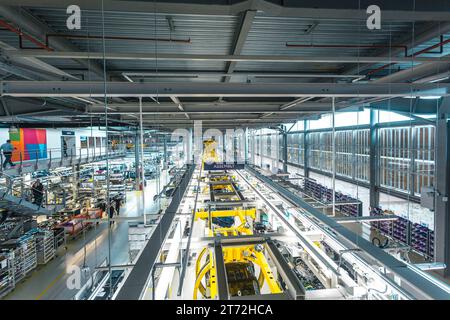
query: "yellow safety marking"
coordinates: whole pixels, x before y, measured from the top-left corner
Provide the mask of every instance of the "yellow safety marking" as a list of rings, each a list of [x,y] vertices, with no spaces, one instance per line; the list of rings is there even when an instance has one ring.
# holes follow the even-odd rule
[[[40,300],[50,288],[54,286],[66,273],[65,269],[64,271],[59,274],[42,292],[34,299],[36,300]]]
[[[41,293],[34,299],[36,300],[40,300],[45,294],[49,290],[63,277],[66,272],[65,270],[59,274]],[[132,210],[136,209],[137,205],[137,203],[135,203],[124,213],[127,214]],[[141,191],[136,191],[139,192]]]

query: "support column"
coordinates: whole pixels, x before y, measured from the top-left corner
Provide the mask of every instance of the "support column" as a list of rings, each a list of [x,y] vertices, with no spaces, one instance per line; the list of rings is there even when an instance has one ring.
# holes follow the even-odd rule
[[[378,187],[379,167],[378,141],[378,130],[376,126],[377,120],[377,110],[372,108],[370,110],[370,129],[369,144],[370,148],[369,153],[369,180],[370,188],[369,186],[370,198],[370,207],[379,207],[379,191]]]
[[[436,146],[435,189],[435,261],[446,264],[446,268],[442,271],[444,276],[450,276],[450,205],[448,200],[449,194],[450,164],[448,160],[450,157],[450,125],[447,119],[450,113],[450,98],[444,98],[439,108],[436,130]]]
[[[252,162],[251,164],[254,165],[256,165],[256,149],[257,151],[256,144],[256,130],[253,129],[251,134],[252,144],[251,156]]]
[[[166,170],[168,167],[167,150],[167,140],[165,135],[163,138],[163,170]]]
[[[73,199],[78,199],[80,182],[80,165],[79,163],[72,166],[72,176],[73,180],[74,180],[72,185]],[[93,192],[93,196],[95,193],[95,183],[93,183]],[[47,189],[48,191],[48,187],[47,185]]]
[[[352,180],[356,183],[357,170],[356,147],[357,140],[358,128],[356,130],[352,131],[351,140],[351,166],[352,164],[351,174]]]
[[[304,132],[303,137],[304,155],[304,159],[303,163],[304,175],[305,177],[309,177],[309,149],[308,138],[309,126],[309,122],[308,120],[304,120]]]
[[[409,156],[411,160],[410,165],[410,172],[408,173],[409,177],[409,193],[411,197],[415,196],[415,191],[414,191],[417,178],[416,161],[418,143],[417,142],[417,130],[415,130],[413,126],[410,127],[411,133],[410,131],[411,136],[410,145],[411,154]]]
[[[140,161],[139,152],[139,138],[138,134],[136,134],[135,139],[135,178],[136,176],[135,183],[135,190],[139,191],[140,189],[140,174],[139,165]]]
[[[194,132],[191,127],[188,130],[189,133],[188,134],[187,141],[182,143],[185,143],[185,150],[184,148],[186,163],[189,164],[194,164],[194,140]]]
[[[282,158],[283,164],[283,173],[287,173],[288,171],[287,163],[288,159],[287,142],[287,133],[286,128],[284,125],[283,128],[281,132],[282,134],[283,154],[282,152],[283,160]]]
[[[248,136],[249,138],[248,131],[248,127],[245,128],[244,143],[244,164],[248,165]]]
[[[259,151],[260,162],[259,167],[263,169],[263,146],[266,144],[262,141],[264,140],[262,134],[262,130],[260,130],[260,136],[259,134],[260,140],[260,147]]]

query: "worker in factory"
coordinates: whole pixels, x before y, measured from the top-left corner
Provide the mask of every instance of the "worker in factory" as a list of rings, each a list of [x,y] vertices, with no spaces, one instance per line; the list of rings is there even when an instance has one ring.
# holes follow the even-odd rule
[[[0,146],[0,150],[4,151],[3,152],[4,158],[3,168],[6,169],[6,167],[8,164],[12,167],[14,167],[15,166],[13,162],[11,160],[13,151],[16,149],[11,143],[12,142],[8,139],[5,143]]]
[[[68,157],[67,149],[68,149],[66,140],[63,138],[63,155],[64,157]]]
[[[117,215],[117,206],[116,202],[114,198],[112,198],[111,200],[110,198],[109,211],[109,215],[110,219]],[[114,221],[110,221],[110,226],[116,222]]]
[[[37,206],[41,206],[43,198],[44,191],[44,187],[39,178],[33,183],[32,187],[33,201],[33,203],[39,205]]]
[[[122,206],[122,201],[120,197],[121,196],[117,196],[114,198],[116,213],[116,215],[119,215],[120,214],[121,204]]]

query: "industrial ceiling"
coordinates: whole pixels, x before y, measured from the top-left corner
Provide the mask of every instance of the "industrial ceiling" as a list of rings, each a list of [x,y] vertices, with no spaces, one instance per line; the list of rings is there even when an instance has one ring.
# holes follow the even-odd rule
[[[81,30],[68,30],[66,8],[75,1],[29,0],[4,1],[0,7],[0,60],[1,96],[0,121],[6,123],[31,123],[50,126],[64,118],[73,125],[103,124],[107,119],[116,125],[137,125],[142,107],[144,125],[169,130],[176,128],[192,126],[195,120],[202,120],[204,126],[221,128],[274,126],[316,116],[331,110],[331,101],[334,96],[337,110],[365,106],[391,99],[390,108],[404,111],[404,97],[446,96],[449,91],[450,60],[448,46],[450,39],[450,1],[266,1],[262,0],[232,1],[176,1],[80,0],[74,2],[81,8]],[[369,30],[366,25],[367,6],[377,4],[381,9],[381,29]],[[429,105],[414,101],[414,113],[434,112]]]

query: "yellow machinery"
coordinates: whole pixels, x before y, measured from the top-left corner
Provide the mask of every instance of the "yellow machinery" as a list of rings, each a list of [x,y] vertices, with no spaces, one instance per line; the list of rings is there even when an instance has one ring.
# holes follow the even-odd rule
[[[218,143],[214,140],[205,140],[203,143],[203,148],[204,146],[203,153],[202,166],[204,166],[204,162],[209,163],[219,162],[219,158],[216,150],[217,144]]]
[[[228,286],[231,295],[243,295],[260,294],[260,290],[266,282],[271,293],[281,293],[282,291],[269,266],[263,252],[265,247],[262,245],[237,245],[223,247],[223,252],[224,262],[228,275]],[[244,207],[224,210],[214,210],[200,209],[195,214],[194,221],[201,219],[208,222],[205,232],[207,236],[220,236],[224,237],[244,235],[252,235],[251,222],[256,219],[256,208],[245,209]],[[217,272],[212,248],[207,247],[202,250],[197,259],[195,269],[196,279],[194,287],[193,297],[196,301],[199,291],[204,298],[216,299],[218,290],[217,283]],[[235,191],[230,183],[234,179],[230,176],[225,174],[222,176],[214,176],[209,180],[216,183],[210,185],[210,188],[222,188],[231,193]],[[225,217],[238,218],[239,222],[227,227],[213,225],[213,218],[227,218]],[[260,271],[257,279],[254,275],[254,265],[258,266]],[[224,184],[216,184],[224,180]]]
[[[221,210],[210,211],[205,210],[200,210],[196,212],[195,216],[195,220],[201,219],[208,220],[208,226],[206,232],[208,236],[212,236],[220,234],[225,236],[232,235],[243,235],[241,234],[249,235],[253,234],[249,224],[247,222],[247,217],[252,219],[256,219],[256,208],[250,209]],[[223,218],[226,217],[238,217],[240,221],[239,225],[226,228],[227,227],[217,227],[213,228],[212,223],[212,218]]]

